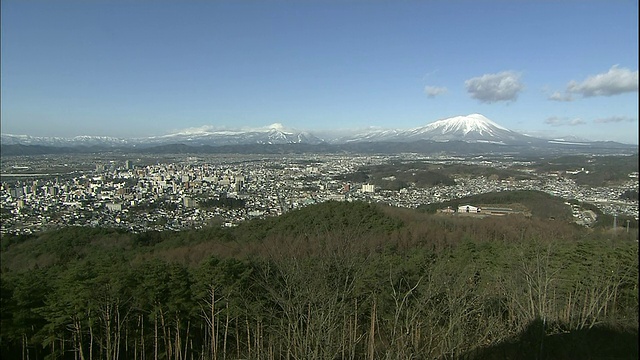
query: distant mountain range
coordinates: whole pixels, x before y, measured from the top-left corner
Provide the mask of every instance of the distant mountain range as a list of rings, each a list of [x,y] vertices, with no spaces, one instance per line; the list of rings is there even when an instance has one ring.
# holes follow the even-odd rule
[[[139,146],[152,146],[172,144],[183,144],[195,146],[209,145],[213,146],[259,144],[291,144],[295,143],[318,144],[324,141],[307,132],[285,129],[282,124],[276,123],[264,128],[244,130],[210,130],[205,128],[194,130],[186,130],[167,135],[138,138],[121,138],[98,136],[80,136],[67,138],[59,137],[39,137],[24,135],[1,134],[1,141],[3,145],[33,145],[59,147],[96,146],[106,147]]]
[[[141,145],[158,144],[177,144],[222,146],[226,145],[263,144],[318,144],[324,142],[312,134],[308,132],[285,128],[282,124],[276,123],[264,128],[244,130],[211,130],[203,129],[182,131],[177,133],[166,135],[132,140]]]
[[[152,151],[160,149],[182,149],[181,153],[197,147],[199,151],[219,152],[245,151],[269,152],[278,149],[284,149],[283,145],[299,145],[298,149],[305,148],[314,149],[352,151],[351,149],[369,149],[374,152],[384,144],[384,149],[395,149],[399,151],[412,151],[421,146],[436,152],[438,148],[451,149],[453,143],[466,145],[462,148],[474,148],[474,145],[488,144],[500,146],[515,147],[553,148],[562,147],[627,149],[634,150],[638,146],[609,142],[594,142],[573,137],[553,139],[543,139],[522,134],[508,129],[479,114],[464,115],[438,120],[425,126],[408,129],[369,129],[346,135],[316,135],[311,132],[290,129],[278,123],[262,128],[239,130],[223,130],[207,127],[185,130],[168,135],[130,139],[98,136],[80,136],[68,138],[1,134],[2,154],[40,153],[85,151],[98,151],[111,149]],[[259,150],[262,145],[272,145],[271,150]]]

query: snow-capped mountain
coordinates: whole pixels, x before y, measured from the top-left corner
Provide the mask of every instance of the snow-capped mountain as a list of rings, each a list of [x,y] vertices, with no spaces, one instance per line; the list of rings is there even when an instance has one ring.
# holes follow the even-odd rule
[[[104,136],[86,136],[64,137],[43,137],[24,135],[2,134],[0,138],[0,142],[4,145],[34,145],[58,147],[92,146],[105,146],[109,147],[116,146],[124,146],[132,144],[132,141],[128,139]]]
[[[227,145],[262,144],[291,144],[296,143],[317,144],[324,141],[310,133],[287,128],[278,122],[266,127],[251,129],[238,129],[234,130],[218,129],[208,126],[182,130],[167,135],[128,139],[112,137],[94,136],[79,136],[66,138],[62,137],[40,137],[24,135],[1,134],[1,141],[2,145],[36,145],[58,147],[97,146],[105,147],[157,145],[165,144],[208,145],[216,146]]]
[[[538,139],[524,135],[508,129],[490,120],[484,116],[479,114],[472,114],[465,116],[459,116],[438,120],[427,125],[407,130],[383,130],[377,129],[361,133],[346,139],[347,142],[376,141],[399,141],[401,142],[423,140],[439,141],[447,141],[486,142],[507,144],[517,142],[530,142]]]
[[[316,144],[323,141],[310,133],[287,128],[279,123],[275,123],[266,127],[253,129],[244,129],[234,130],[216,129],[209,127],[205,127],[193,129],[188,129],[171,134],[161,136],[146,138],[144,142],[154,144],[181,143],[193,145],[217,145],[264,144],[286,144],[299,143]]]
[[[467,116],[460,116],[439,120],[422,127],[415,128],[409,131],[409,138],[427,138],[431,140],[441,141],[454,140],[464,140],[471,141],[476,140],[499,141],[520,139],[522,135],[501,126],[480,114],[472,114]]]

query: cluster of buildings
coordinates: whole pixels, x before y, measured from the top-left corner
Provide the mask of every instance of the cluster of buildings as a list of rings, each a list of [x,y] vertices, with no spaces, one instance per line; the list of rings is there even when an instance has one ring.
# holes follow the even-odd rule
[[[512,214],[522,214],[525,212],[521,211],[515,210],[511,208],[493,207],[479,207],[472,205],[466,204],[464,205],[460,205],[455,209],[448,207],[440,210],[437,212],[448,214],[455,214],[475,216],[502,216]]]
[[[632,188],[638,189],[637,177],[616,188],[587,188],[576,185],[571,179],[542,173],[529,180],[500,180],[495,178],[462,176],[455,179],[455,185],[422,188],[411,185],[398,191],[384,190],[370,183],[346,182],[338,179],[365,166],[384,164],[399,159],[423,161],[442,164],[462,163],[469,164],[470,160],[445,158],[412,159],[407,157],[373,156],[302,155],[297,157],[225,158],[202,158],[188,157],[167,162],[153,162],[141,160],[105,161],[94,163],[92,169],[61,174],[3,174],[0,190],[2,233],[30,233],[57,226],[84,225],[122,228],[137,232],[152,230],[177,230],[211,225],[232,226],[248,219],[279,215],[296,208],[325,201],[351,201],[358,200],[384,203],[393,206],[415,208],[419,206],[487,192],[515,190],[539,190],[568,199],[599,203],[602,209],[613,214],[638,215],[638,201],[619,200],[621,193]],[[482,160],[483,166],[500,166],[523,165],[503,161],[489,162]],[[485,209],[480,211],[497,214],[504,213],[511,209]],[[206,206],[212,201],[221,206]]]

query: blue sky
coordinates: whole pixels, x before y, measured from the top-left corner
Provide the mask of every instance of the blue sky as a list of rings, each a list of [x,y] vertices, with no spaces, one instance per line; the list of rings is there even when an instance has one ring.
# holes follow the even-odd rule
[[[479,113],[508,128],[534,135],[560,136],[573,135],[589,139],[638,143],[638,1],[312,1],[55,1],[1,1],[1,97],[2,133],[41,136],[99,135],[125,137],[167,134],[181,129],[205,127],[226,128],[261,127],[277,122],[299,130],[325,130],[373,127],[414,128],[446,117]]]

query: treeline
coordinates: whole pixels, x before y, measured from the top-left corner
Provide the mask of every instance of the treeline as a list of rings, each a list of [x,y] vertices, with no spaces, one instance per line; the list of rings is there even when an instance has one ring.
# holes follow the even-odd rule
[[[637,334],[638,312],[638,244],[613,234],[590,231],[563,223],[519,216],[479,219],[446,217],[361,203],[338,203],[330,202],[231,229],[215,228],[174,233],[133,234],[106,229],[71,228],[3,242],[2,253],[0,351],[5,358],[60,359],[346,359],[479,358],[489,347],[518,340],[539,319],[544,322],[539,331],[516,348],[513,355],[534,354],[539,358],[552,358],[562,347],[541,347],[540,339],[555,334],[608,328],[619,334]],[[638,358],[636,338],[631,342],[611,341],[615,346],[584,350],[582,357],[604,356]]]
[[[480,176],[491,177],[501,180],[505,180],[511,178],[517,180],[522,180],[536,178],[528,173],[519,170],[515,168],[499,168],[487,166],[454,164],[446,164],[448,165],[443,165],[440,171],[449,176],[463,176],[482,177]]]
[[[620,195],[620,199],[625,200],[639,201],[640,199],[639,195],[637,190],[627,190]]]
[[[584,209],[593,211],[597,215],[597,220],[590,226],[594,228],[605,229],[612,229],[614,226],[614,215],[608,214],[603,213],[596,205],[590,203],[586,203],[580,202],[576,200],[569,200],[568,202],[572,204],[576,204]],[[636,231],[639,227],[639,223],[637,219],[633,216],[627,215],[617,215],[615,221],[617,223],[616,227],[627,227]]]
[[[610,184],[617,184],[629,180],[630,173],[639,171],[639,160],[638,154],[631,155],[603,156],[592,156],[580,155],[564,156],[547,160],[536,165],[537,172],[557,171],[580,170],[584,167],[585,172],[580,172],[576,174],[566,174],[566,176],[573,178],[578,185],[599,186],[604,186]]]
[[[454,179],[437,171],[425,170],[403,171],[393,171],[387,165],[385,168],[372,170],[370,169],[362,169],[352,173],[337,176],[336,178],[343,181],[362,183],[367,182],[376,185],[385,190],[399,190],[413,185],[417,187],[426,187],[442,185],[455,185]]]
[[[454,178],[459,176],[488,177],[499,179],[507,179],[512,178],[517,180],[526,179],[531,179],[532,175],[513,169],[503,169],[485,166],[449,164],[441,165],[429,164],[421,162],[399,162],[395,163],[371,166],[364,166],[352,173],[337,176],[336,179],[355,182],[369,182],[387,190],[399,190],[413,185],[422,188],[442,185],[446,186],[455,185]]]
[[[564,222],[572,222],[573,216],[571,208],[565,202],[579,206],[584,209],[593,211],[596,215],[597,219],[591,226],[592,228],[605,229],[612,229],[614,222],[614,216],[609,214],[605,214],[595,205],[574,200],[566,200],[540,191],[526,190],[495,192],[474,195],[443,202],[439,203],[433,203],[419,206],[419,210],[429,213],[435,213],[440,209],[444,209],[448,207],[455,210],[459,205],[490,206],[501,206],[512,207],[516,211],[523,207],[527,209],[527,213],[536,218],[558,220]],[[625,215],[621,215],[617,217],[617,227],[628,227],[636,232],[638,228],[638,221],[633,216]]]

